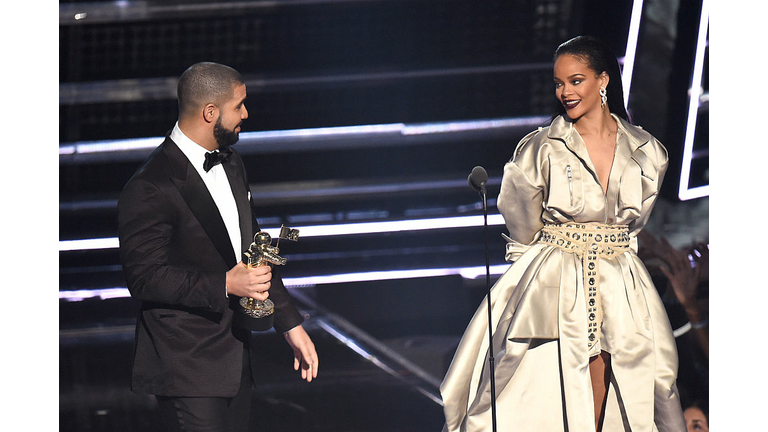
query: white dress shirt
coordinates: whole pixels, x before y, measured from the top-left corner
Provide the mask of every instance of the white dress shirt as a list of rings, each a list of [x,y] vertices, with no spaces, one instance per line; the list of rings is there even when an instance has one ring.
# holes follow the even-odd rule
[[[209,151],[189,138],[180,130],[177,122],[172,131],[170,137],[185,155],[202,178],[215,203],[224,222],[234,250],[236,263],[241,261],[241,233],[239,223],[239,216],[236,204],[229,181],[222,165],[218,164],[206,173],[203,168],[205,156]]]

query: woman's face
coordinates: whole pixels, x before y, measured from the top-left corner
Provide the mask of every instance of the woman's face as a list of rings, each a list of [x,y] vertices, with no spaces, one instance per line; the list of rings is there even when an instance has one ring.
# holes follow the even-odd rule
[[[695,407],[688,407],[684,412],[684,416],[688,432],[708,432],[708,422],[706,417],[703,412],[699,408]]]
[[[598,75],[588,66],[586,62],[578,57],[568,54],[558,56],[554,66],[554,78],[556,97],[564,107],[569,118],[576,120],[591,112],[602,112],[601,99],[599,88],[607,86],[609,79],[606,73]]]

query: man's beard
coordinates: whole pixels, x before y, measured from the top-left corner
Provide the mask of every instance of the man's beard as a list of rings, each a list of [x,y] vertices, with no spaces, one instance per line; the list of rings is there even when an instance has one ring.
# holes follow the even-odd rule
[[[233,130],[229,130],[224,127],[221,122],[221,116],[219,118],[214,126],[213,133],[214,137],[218,143],[219,149],[224,149],[236,143],[239,139],[239,133]]]

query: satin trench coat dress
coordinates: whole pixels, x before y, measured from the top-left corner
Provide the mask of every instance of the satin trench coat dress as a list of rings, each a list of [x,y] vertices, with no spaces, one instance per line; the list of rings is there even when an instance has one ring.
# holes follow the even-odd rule
[[[594,406],[588,361],[602,350],[610,353],[612,374],[603,426],[603,431],[661,432],[686,430],[676,385],[678,355],[666,311],[646,269],[637,256],[637,235],[646,223],[656,199],[668,162],[666,150],[656,139],[642,129],[614,116],[618,124],[615,154],[605,195],[584,143],[572,124],[559,116],[547,127],[534,131],[520,141],[511,161],[506,164],[497,205],[509,232],[506,259],[513,263],[491,289],[498,431],[595,431]],[[492,431],[489,369],[487,300],[483,301],[469,324],[441,386],[446,422],[443,431]],[[622,244],[609,256],[596,256],[598,295],[600,307],[598,332],[591,331],[589,301],[585,285],[585,269],[595,267],[580,254],[556,244],[563,235],[547,238],[548,228],[569,225],[590,226],[597,224],[610,230],[615,226]]]

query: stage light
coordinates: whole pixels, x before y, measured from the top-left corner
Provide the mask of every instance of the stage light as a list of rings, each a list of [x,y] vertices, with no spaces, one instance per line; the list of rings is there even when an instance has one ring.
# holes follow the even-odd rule
[[[298,289],[314,287],[321,285],[380,281],[453,276],[460,276],[466,279],[476,279],[486,274],[485,266],[468,267],[419,269],[365,272],[299,277],[292,278],[288,277],[282,279],[286,287]],[[59,291],[59,300],[80,301],[91,298],[110,299],[131,297],[128,289],[124,287],[112,287],[108,288]],[[502,274],[509,268],[509,264],[490,266],[491,275],[497,276]]]
[[[399,232],[418,231],[438,229],[479,227],[483,225],[483,215],[478,215],[466,216],[392,221],[353,223],[344,224],[301,226],[292,228],[298,229],[302,238],[313,237],[338,236]],[[59,252],[111,249],[120,247],[118,237],[105,238],[65,240],[59,241]],[[488,215],[488,225],[504,225],[503,217],[499,214]],[[275,237],[279,234],[280,228],[265,228],[264,231]]]
[[[624,95],[625,108],[627,108],[629,100],[632,78],[635,60],[639,34],[640,25],[642,18],[643,0],[635,0],[633,4],[624,59],[623,59],[622,82]]]
[[[693,73],[689,95],[689,103],[685,137],[678,196],[683,201],[703,197],[709,195],[709,185],[690,188],[689,184],[691,172],[691,164],[695,156],[693,151],[699,107],[702,94],[702,82],[705,56],[708,42],[708,28],[709,24],[708,13],[708,0],[703,0],[699,26]]]

